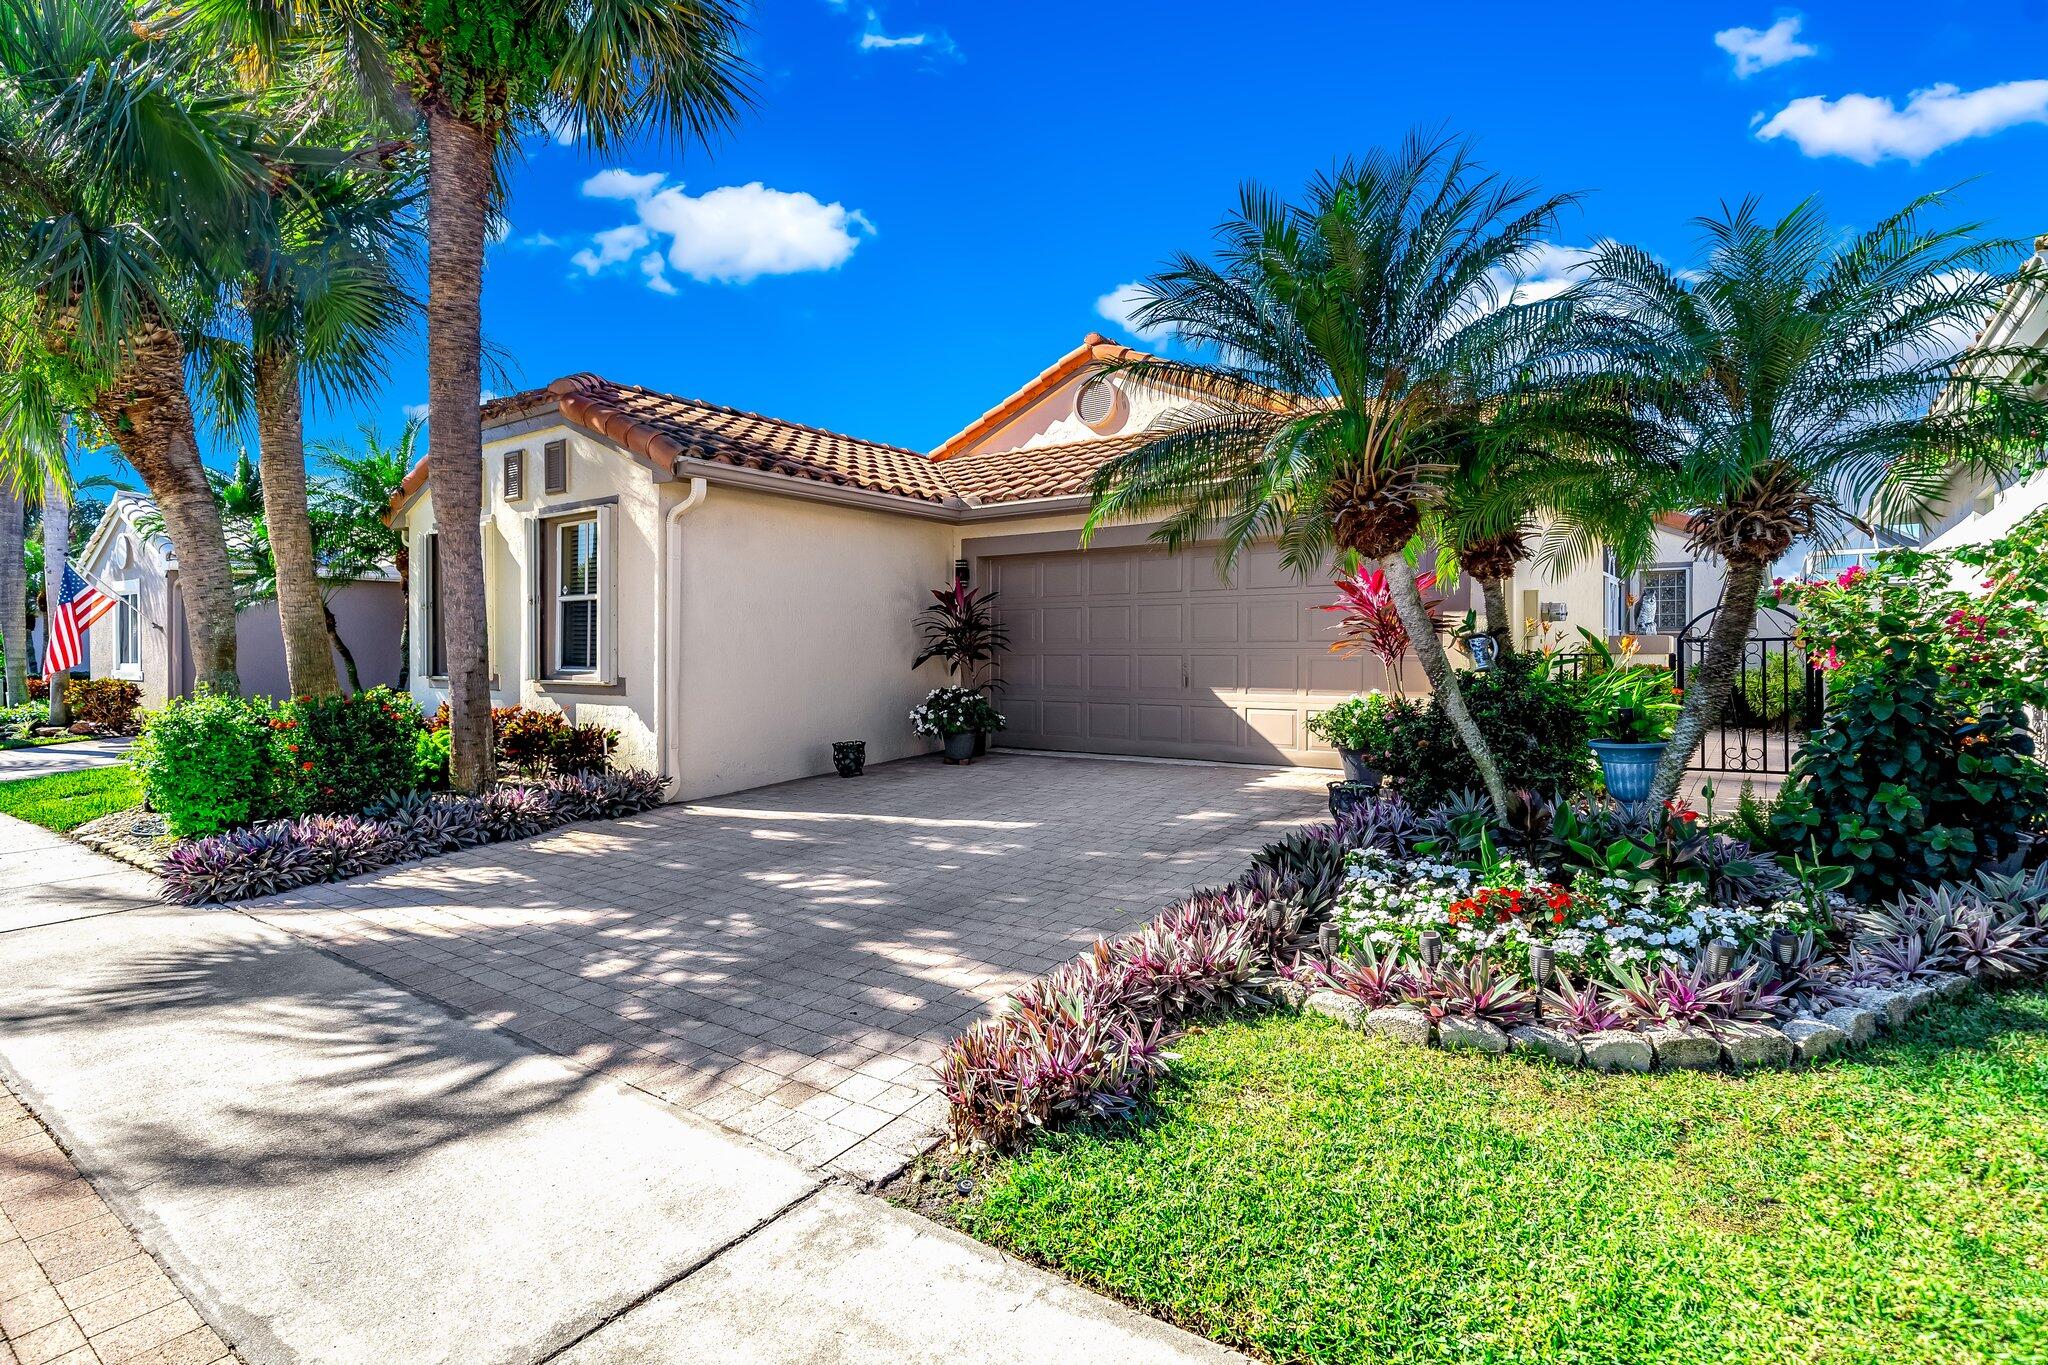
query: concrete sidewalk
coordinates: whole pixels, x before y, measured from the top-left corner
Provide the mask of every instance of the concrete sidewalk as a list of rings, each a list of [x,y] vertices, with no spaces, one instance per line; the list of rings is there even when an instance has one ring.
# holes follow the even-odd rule
[[[1220,1361],[1240,1358],[1020,1264],[503,1034],[478,1027],[236,912],[146,905],[148,879],[0,817],[0,1066],[206,1320],[249,1362],[842,1361],[973,1360]],[[54,886],[30,880],[46,864],[65,874]]]
[[[105,766],[124,761],[133,740],[125,737],[88,739],[0,750],[0,781],[12,780]]]

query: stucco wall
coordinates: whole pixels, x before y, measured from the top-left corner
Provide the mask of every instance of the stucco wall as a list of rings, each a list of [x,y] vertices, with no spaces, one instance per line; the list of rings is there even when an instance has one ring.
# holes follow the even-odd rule
[[[926,691],[947,681],[938,666],[910,669],[918,644],[913,619],[928,601],[928,591],[949,581],[958,529],[944,524],[714,486],[703,503],[681,519],[676,611],[679,641],[681,797],[699,797],[830,771],[833,740],[865,739],[871,763],[922,753],[931,746],[911,733],[906,714]]]

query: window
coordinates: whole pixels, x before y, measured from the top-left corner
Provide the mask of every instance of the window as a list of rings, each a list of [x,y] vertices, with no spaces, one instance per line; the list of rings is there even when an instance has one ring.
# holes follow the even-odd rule
[[[1685,567],[1648,569],[1641,576],[1639,596],[1635,618],[1642,633],[1680,634],[1690,619],[1690,571]]]
[[[1621,635],[1630,632],[1630,601],[1626,581],[1620,576],[1618,559],[1611,549],[1603,550],[1602,564],[1603,582],[1603,633],[1609,636]]]
[[[503,458],[502,469],[503,498],[507,501],[520,501],[523,497],[524,450],[508,452]]]
[[[117,605],[114,612],[116,645],[115,663],[116,671],[122,674],[139,674],[141,666],[141,626],[139,593],[133,587],[117,592]]]
[[[424,606],[427,646],[427,674],[431,677],[446,677],[447,661],[441,594],[441,566],[438,533],[427,536],[427,568]]]
[[[598,523],[594,517],[554,523],[555,670],[563,674],[596,673],[599,662],[599,600]]]

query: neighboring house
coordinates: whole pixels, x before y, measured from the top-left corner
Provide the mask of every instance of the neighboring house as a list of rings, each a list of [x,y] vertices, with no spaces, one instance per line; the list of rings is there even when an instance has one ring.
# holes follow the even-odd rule
[[[1309,715],[1338,698],[1392,684],[1375,660],[1332,655],[1327,582],[1299,583],[1266,547],[1248,551],[1226,583],[1208,547],[1170,555],[1148,541],[1149,525],[1108,526],[1080,550],[1089,481],[1106,459],[1140,441],[1156,419],[1193,400],[1098,372],[1134,352],[1095,335],[928,455],[582,374],[483,406],[484,558],[494,700],[549,707],[620,730],[622,760],[671,775],[677,798],[702,797],[827,771],[833,740],[865,739],[876,762],[925,751],[906,714],[926,689],[947,681],[935,664],[912,673],[916,615],[956,573],[995,591],[1012,643],[1001,669],[1007,746],[1272,764],[1335,762],[1305,731]],[[1592,563],[1560,578],[1530,570],[1516,580],[1514,602],[1560,629],[1674,631],[1719,600],[1721,572],[1684,554],[1682,524],[1661,527],[1659,560],[1626,583]],[[434,512],[424,460],[407,478],[391,515],[411,546],[414,693],[430,708],[447,696],[437,598]],[[1445,607],[1462,613],[1474,595],[1461,583]],[[1412,662],[1397,685],[1425,686]]]
[[[122,604],[89,629],[84,653],[90,676],[129,679],[141,686],[146,707],[191,694],[194,678],[176,557],[167,536],[144,529],[154,522],[155,504],[146,497],[120,492],[100,519],[76,563]],[[364,685],[397,684],[402,660],[399,639],[405,611],[402,592],[394,576],[335,585],[328,595],[340,635],[353,654]],[[245,606],[237,615],[237,661],[245,694],[281,696],[288,694],[281,629],[275,601]]]
[[[2048,467],[1998,480],[1974,473],[1955,478],[1924,520],[1928,548],[1941,549],[1993,540],[2011,530],[2032,513],[2048,505]],[[2048,347],[2048,233],[2035,239],[2031,279],[2013,287],[1979,337],[1978,345]],[[2041,388],[2048,391],[2048,372],[2032,377]]]

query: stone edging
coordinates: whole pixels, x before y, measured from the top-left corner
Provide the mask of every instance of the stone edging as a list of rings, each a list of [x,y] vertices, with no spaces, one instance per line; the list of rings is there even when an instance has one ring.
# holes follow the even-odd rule
[[[1267,995],[1284,1007],[1321,1014],[1347,1026],[1407,1044],[1487,1054],[1520,1054],[1605,1072],[1780,1068],[1818,1063],[1832,1053],[1863,1047],[1881,1031],[1894,1032],[1935,1001],[1969,994],[1978,984],[1967,975],[1938,974],[1898,989],[1859,990],[1856,1003],[1839,1006],[1818,1017],[1798,1017],[1775,1026],[1742,1022],[1721,1024],[1715,1031],[1680,1025],[1574,1034],[1538,1023],[1505,1030],[1486,1020],[1454,1016],[1435,1021],[1418,1006],[1396,1005],[1370,1009],[1353,997],[1331,989],[1311,990],[1287,978],[1264,983]]]

